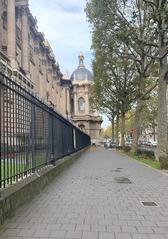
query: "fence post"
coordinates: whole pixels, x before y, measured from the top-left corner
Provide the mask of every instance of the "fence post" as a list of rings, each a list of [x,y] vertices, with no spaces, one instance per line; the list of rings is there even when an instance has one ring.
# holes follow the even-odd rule
[[[50,162],[53,163],[54,163],[54,142],[53,127],[53,117],[50,113],[49,115],[49,151],[50,149],[49,153],[50,157]]]
[[[73,128],[73,139],[74,149],[76,149],[76,130],[77,129]]]
[[[35,105],[33,104],[31,108],[31,114],[32,130],[31,134],[32,136],[32,172],[34,173],[36,169],[36,165],[35,152]]]

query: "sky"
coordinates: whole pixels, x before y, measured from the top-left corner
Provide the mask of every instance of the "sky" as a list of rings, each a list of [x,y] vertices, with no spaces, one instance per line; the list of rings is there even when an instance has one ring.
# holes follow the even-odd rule
[[[63,73],[67,71],[71,74],[73,70],[77,67],[78,63],[78,56],[81,51],[85,54],[85,64],[87,68],[91,70],[91,53],[90,49],[91,45],[91,37],[89,25],[86,19],[86,15],[84,11],[85,5],[85,0],[29,0],[29,3],[32,14],[37,17],[39,31],[44,32],[45,36],[49,41],[55,55],[57,61],[59,62],[61,70]]]
[[[29,0],[30,9],[32,13],[37,19],[38,30],[44,33],[45,36],[48,40],[53,50],[54,55],[60,66],[61,71],[63,74],[67,72],[71,75],[73,71],[78,65],[78,56],[80,52],[83,52],[85,57],[85,65],[89,70],[93,69],[91,67],[92,56],[90,48],[91,48],[91,29],[88,22],[87,23],[86,15],[84,11],[86,0]],[[104,116],[104,121],[102,126],[104,127],[108,124],[107,120]]]

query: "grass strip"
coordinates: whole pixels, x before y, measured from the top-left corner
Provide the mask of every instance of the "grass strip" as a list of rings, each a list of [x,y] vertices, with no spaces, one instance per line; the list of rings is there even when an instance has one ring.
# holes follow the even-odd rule
[[[145,157],[147,156],[141,155],[136,155],[130,152],[126,152],[122,150],[119,151],[123,153],[121,154],[123,154],[132,158],[133,159],[137,160],[152,167],[156,169],[161,169],[160,164],[160,162],[153,160],[152,160],[148,158]]]

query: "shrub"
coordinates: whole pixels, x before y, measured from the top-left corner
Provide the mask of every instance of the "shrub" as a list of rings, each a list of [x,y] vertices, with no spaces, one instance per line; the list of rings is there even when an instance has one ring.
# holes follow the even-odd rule
[[[118,150],[122,150],[123,149],[122,146],[116,146],[117,151]]]
[[[124,146],[123,149],[125,152],[130,152],[131,148],[130,146]]]
[[[120,146],[116,146],[116,149],[119,150],[124,150],[126,152],[130,152],[131,148],[130,146],[123,146],[125,147]]]
[[[155,160],[155,155],[154,151],[150,150],[140,149],[137,150],[137,155],[143,155],[143,156],[153,160]]]

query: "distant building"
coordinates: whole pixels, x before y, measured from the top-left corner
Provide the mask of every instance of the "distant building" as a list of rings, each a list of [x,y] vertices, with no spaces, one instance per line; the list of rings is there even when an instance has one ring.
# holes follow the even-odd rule
[[[92,140],[92,141],[96,143],[96,140],[99,139],[100,135],[102,119],[98,115],[96,111],[92,109],[90,101],[90,88],[93,83],[93,77],[90,71],[85,68],[84,63],[84,57],[82,53],[80,53],[79,58],[79,63],[78,67],[72,74],[70,79],[71,81],[71,85],[72,85],[70,89],[71,101],[71,118],[74,123],[83,131],[87,133],[91,136]]]
[[[54,56],[51,46],[42,33],[38,31],[37,22],[36,18],[33,17],[28,6],[28,0],[0,0],[0,69],[4,71],[7,75],[17,82],[29,91],[33,92],[38,97],[52,107],[66,118],[71,121],[82,130],[89,134],[94,141],[99,139],[99,135],[102,121],[95,111],[91,109],[89,98],[90,98],[90,87],[93,83],[93,78],[91,72],[86,69],[84,65],[84,58],[83,54],[80,54],[79,59],[79,67],[72,73],[71,77],[63,75],[60,70],[59,65]]]

